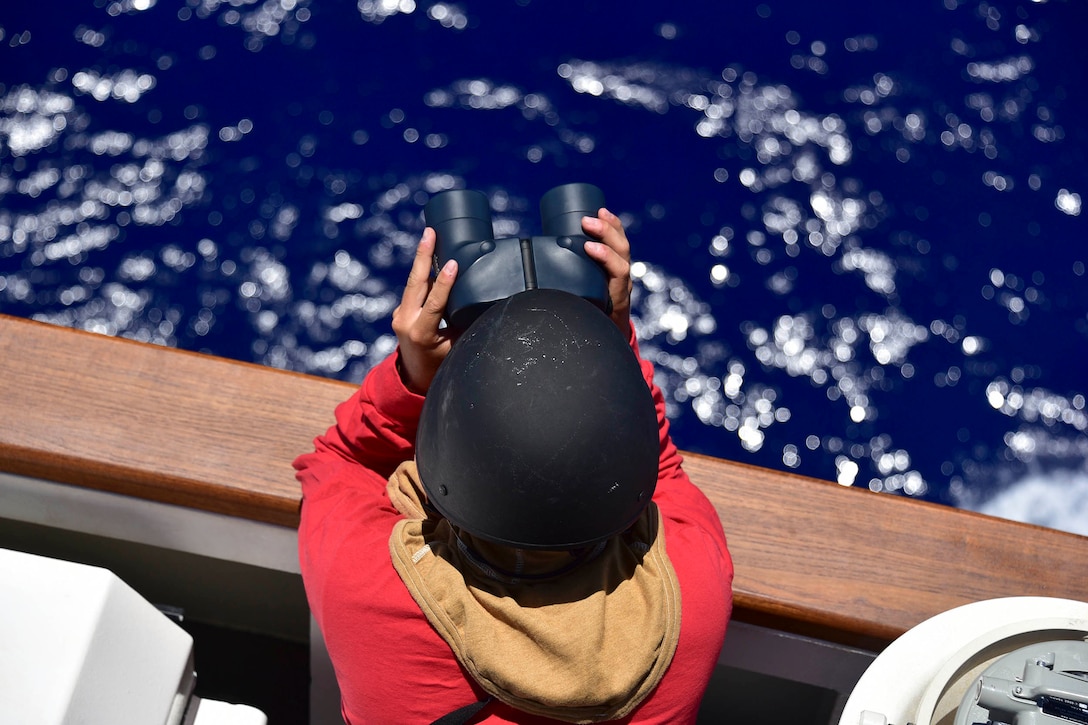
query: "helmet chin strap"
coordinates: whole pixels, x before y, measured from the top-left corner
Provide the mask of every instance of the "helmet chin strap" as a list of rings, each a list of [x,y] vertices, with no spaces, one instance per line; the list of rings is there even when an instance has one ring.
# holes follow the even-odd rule
[[[511,571],[490,562],[462,536],[462,531],[457,527],[452,527],[459,550],[474,567],[490,578],[507,583],[516,583],[522,581],[538,581],[561,576],[594,559],[604,551],[609,540],[601,541],[591,546],[573,550],[550,552],[560,564],[556,568],[540,572]],[[514,553],[520,569],[526,550],[512,547],[504,547]],[[544,552],[534,551],[538,555]]]

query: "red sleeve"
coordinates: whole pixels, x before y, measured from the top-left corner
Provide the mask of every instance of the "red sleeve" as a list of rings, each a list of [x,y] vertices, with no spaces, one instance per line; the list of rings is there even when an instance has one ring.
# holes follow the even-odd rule
[[[314,452],[299,456],[294,463],[298,478],[302,484],[304,501],[333,494],[325,484],[340,480],[339,476],[328,476],[344,464],[357,465],[372,473],[384,483],[399,464],[413,458],[416,430],[424,398],[407,390],[396,370],[397,352],[391,355],[370,371],[355,394],[337,407],[335,413],[336,423],[314,441]]]
[[[653,498],[666,518],[682,524],[694,525],[710,538],[711,543],[727,566],[727,573],[731,580],[732,572],[725,537],[718,514],[709,500],[690,480],[682,467],[682,457],[670,436],[664,397],[659,387],[654,383],[654,371],[652,363],[641,358],[633,329],[629,341],[640,363],[644,378],[651,391],[657,413],[659,429],[659,469],[657,486]]]
[[[314,451],[299,456],[293,463],[302,489],[302,503],[299,537],[300,565],[313,612],[320,624],[325,613],[327,583],[335,582],[349,540],[352,547],[369,546],[368,568],[388,570],[387,539],[393,524],[400,516],[386,494],[387,479],[399,464],[414,457],[415,432],[424,399],[405,388],[395,367],[395,354],[388,357],[369,372],[358,390],[336,408],[334,425],[314,440]]]
[[[718,658],[732,610],[732,583],[734,571],[725,536],[717,511],[703,492],[691,482],[682,466],[682,458],[670,436],[664,396],[654,381],[652,363],[639,358],[643,374],[656,406],[659,428],[659,478],[653,498],[662,515],[668,554],[681,585],[682,624],[679,644],[669,671],[650,704],[642,712],[648,722],[656,722],[649,711],[666,713],[661,722],[696,722],[698,703],[709,682]],[[631,344],[638,357],[638,347],[632,335]]]

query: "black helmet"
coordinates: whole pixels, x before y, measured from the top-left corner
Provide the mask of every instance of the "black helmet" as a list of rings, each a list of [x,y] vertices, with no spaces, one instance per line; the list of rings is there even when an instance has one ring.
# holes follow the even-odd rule
[[[599,542],[630,527],[651,499],[657,481],[659,446],[657,418],[653,400],[631,348],[614,323],[594,305],[575,295],[549,288],[521,292],[493,305],[462,334],[436,374],[425,400],[417,435],[417,467],[430,503],[446,518],[469,533],[497,543],[524,548],[573,549]]]

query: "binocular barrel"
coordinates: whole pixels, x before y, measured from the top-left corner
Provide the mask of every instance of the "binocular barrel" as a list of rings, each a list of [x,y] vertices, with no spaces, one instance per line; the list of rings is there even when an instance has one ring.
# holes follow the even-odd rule
[[[451,250],[456,249],[466,242],[477,242],[493,238],[493,229],[488,198],[483,193],[471,190],[450,190],[439,194],[430,199],[423,210],[426,224],[434,228],[438,239],[444,248]]]
[[[583,183],[571,183],[553,188],[541,198],[540,207],[543,231],[544,235],[560,237],[584,235],[580,219],[584,216],[595,216],[600,208],[604,206],[604,196],[602,191],[594,185]]]
[[[450,190],[436,195],[425,205],[424,214],[426,223],[435,229],[437,236],[451,250],[466,242],[492,239],[493,231],[488,198],[480,192],[472,190]],[[604,204],[604,193],[596,186],[584,183],[570,183],[553,188],[541,198],[540,207],[543,235],[559,237],[583,235],[580,219],[584,216],[594,216]]]

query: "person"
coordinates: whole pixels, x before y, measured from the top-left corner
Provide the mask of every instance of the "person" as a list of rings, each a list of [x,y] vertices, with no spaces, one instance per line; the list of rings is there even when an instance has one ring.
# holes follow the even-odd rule
[[[471,345],[472,326],[458,341],[439,323],[458,269],[451,260],[430,279],[435,233],[425,229],[392,324],[399,349],[367,374],[358,390],[335,410],[335,423],[294,463],[303,494],[299,532],[300,566],[311,611],[325,638],[341,692],[341,711],[348,724],[462,722],[543,724],[559,722],[692,723],[715,666],[731,612],[733,568],[720,520],[706,496],[689,480],[670,435],[662,393],[653,382],[653,365],[640,358],[631,315],[630,243],[618,217],[602,207],[597,216],[583,218],[587,254],[605,269],[611,301],[610,316],[591,308],[625,344],[651,408],[653,461],[652,502],[642,501],[636,522],[598,543],[582,541],[550,550],[546,538],[521,548],[492,532],[447,521],[417,442],[426,403],[460,387],[443,381],[443,363]]]

